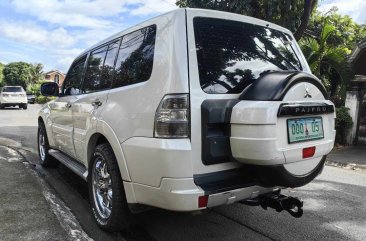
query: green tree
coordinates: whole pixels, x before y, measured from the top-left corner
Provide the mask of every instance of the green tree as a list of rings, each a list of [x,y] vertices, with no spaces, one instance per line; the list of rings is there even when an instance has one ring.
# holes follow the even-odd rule
[[[1,88],[4,84],[4,75],[3,74],[4,64],[0,63],[0,86]]]
[[[298,40],[302,37],[307,26],[311,15],[317,4],[318,0],[295,0],[291,1],[285,0],[178,0],[176,4],[180,7],[202,8],[218,10],[236,13],[250,16],[269,21],[290,29],[294,34],[295,38]]]
[[[353,123],[351,116],[349,114],[349,110],[350,109],[343,106],[336,109],[337,116],[335,124],[336,134],[336,142],[341,144],[345,144],[346,142],[346,134],[348,129],[352,127]]]
[[[32,74],[32,65],[28,63],[24,62],[13,62],[6,65],[5,65],[3,72],[4,76],[4,81],[6,85],[18,85],[23,86],[25,89],[30,82],[31,82]]]
[[[339,45],[335,46],[328,43],[329,39],[336,34],[336,27],[330,23],[328,19],[324,18],[321,32],[317,38],[310,38],[312,37],[305,38],[300,41],[300,45],[304,54],[313,73],[322,80],[328,91],[332,99],[337,102],[336,98],[344,98],[346,88],[349,82],[352,77],[352,73],[347,62],[347,58],[350,53],[349,49],[343,45]]]
[[[333,34],[327,39],[327,44],[336,47],[341,46],[353,49],[355,45],[366,37],[366,25],[360,25],[353,21],[353,19],[346,15],[339,14],[337,8],[334,8],[324,15],[319,12],[315,12],[312,16],[308,28],[315,37],[321,32],[324,25],[324,19],[326,18],[328,23],[334,26],[335,29]]]
[[[31,83],[35,83],[40,81],[43,77],[43,64],[39,63],[35,64],[34,63],[31,67]]]
[[[366,26],[355,23],[349,16],[341,15],[337,12],[337,8],[334,8],[325,14],[318,12],[312,15],[307,31],[308,35],[299,42],[310,66],[314,74],[320,78],[326,86],[333,100],[338,106],[341,105],[345,97],[345,93],[349,83],[353,76],[351,68],[349,65],[347,60],[351,51],[356,45],[360,41],[366,37]]]

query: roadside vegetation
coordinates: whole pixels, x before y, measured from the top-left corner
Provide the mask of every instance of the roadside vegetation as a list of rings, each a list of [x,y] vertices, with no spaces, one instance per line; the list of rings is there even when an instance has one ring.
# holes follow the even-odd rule
[[[21,86],[28,92],[26,93],[31,93],[35,95],[36,99],[36,103],[42,104],[47,102],[53,99],[49,97],[45,97],[40,94],[40,87],[42,83],[47,82],[44,79],[43,64],[39,63],[34,64],[23,62],[13,62],[6,65],[0,63],[0,87],[7,85],[14,86]]]

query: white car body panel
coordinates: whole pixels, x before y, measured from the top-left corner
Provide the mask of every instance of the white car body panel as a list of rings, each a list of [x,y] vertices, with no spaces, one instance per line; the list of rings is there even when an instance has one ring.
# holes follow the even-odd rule
[[[73,157],[75,157],[75,153],[73,137],[73,119],[72,112],[71,108],[66,107],[69,103],[71,105],[77,100],[76,96],[71,95],[69,96],[60,97],[55,100],[49,104],[50,111],[50,115],[51,127],[54,145],[54,147],[60,150]]]
[[[87,143],[90,141],[87,138],[97,131],[97,126],[99,118],[101,114],[107,103],[108,91],[101,91],[93,93],[81,95],[77,95],[77,99],[73,103],[71,108],[73,121],[73,143],[75,151],[75,158],[81,161],[86,167],[88,164],[85,158],[87,150]],[[99,106],[94,103],[95,101],[99,101],[101,104]]]

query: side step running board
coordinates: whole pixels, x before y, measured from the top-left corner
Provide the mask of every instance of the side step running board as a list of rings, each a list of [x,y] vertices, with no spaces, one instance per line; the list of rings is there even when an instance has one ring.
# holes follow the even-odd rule
[[[70,157],[57,150],[50,149],[48,153],[53,157],[57,159],[60,162],[69,168],[75,173],[81,177],[82,177],[86,182],[88,173],[86,167],[77,161]]]

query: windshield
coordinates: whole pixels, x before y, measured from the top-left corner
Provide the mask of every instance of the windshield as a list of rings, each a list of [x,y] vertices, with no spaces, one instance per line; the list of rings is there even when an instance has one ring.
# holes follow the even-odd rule
[[[22,87],[3,87],[2,92],[22,92],[24,91]]]
[[[252,83],[262,75],[271,71],[302,70],[301,64],[294,51],[291,44],[291,37],[280,31],[252,24],[235,21],[211,18],[196,17],[194,20],[194,27],[199,75],[201,87],[206,93],[218,94],[241,93],[248,85]]]

